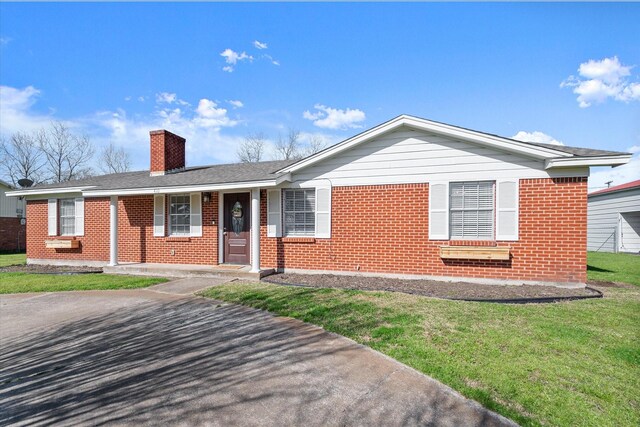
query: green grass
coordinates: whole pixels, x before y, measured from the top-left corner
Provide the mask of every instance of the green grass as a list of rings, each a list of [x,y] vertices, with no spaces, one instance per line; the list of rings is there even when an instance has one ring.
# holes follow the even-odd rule
[[[615,288],[606,290],[606,298],[549,304],[510,305],[448,301],[397,293],[299,288],[257,283],[224,285],[205,291],[204,296],[255,307],[315,324],[369,346],[449,385],[467,396],[523,425],[602,426],[640,426],[640,288]]]
[[[629,283],[640,286],[640,256],[636,255],[620,253],[618,254],[598,252],[588,252],[588,261],[587,272],[589,280],[594,280]]]
[[[4,254],[0,254],[0,267],[5,267],[15,265],[21,265],[26,264],[26,254],[22,253],[14,254],[10,254],[6,253]]]
[[[165,282],[167,279],[157,278],[99,274],[65,275],[35,274],[23,273],[0,273],[0,294],[34,292],[49,292],[83,290],[97,290],[130,289],[147,287],[159,283]]]

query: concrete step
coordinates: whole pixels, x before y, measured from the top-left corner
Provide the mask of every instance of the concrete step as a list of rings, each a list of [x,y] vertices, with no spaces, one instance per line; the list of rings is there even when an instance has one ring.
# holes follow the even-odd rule
[[[186,277],[219,278],[233,278],[253,280],[259,280],[260,278],[273,273],[272,269],[261,270],[260,272],[251,272],[249,266],[228,266],[224,265],[218,266],[189,265],[179,264],[136,263],[135,263],[125,263],[115,266],[107,266],[103,267],[103,272],[109,274],[141,275],[144,276],[169,277],[177,277],[182,278]]]

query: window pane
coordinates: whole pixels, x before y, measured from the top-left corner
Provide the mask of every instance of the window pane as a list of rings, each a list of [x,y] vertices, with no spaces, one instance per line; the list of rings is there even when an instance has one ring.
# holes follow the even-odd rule
[[[470,239],[492,239],[494,235],[494,183],[489,181],[473,182],[450,183],[450,232],[451,238]]]
[[[286,189],[283,191],[284,197],[284,202],[283,206],[285,235],[313,235],[315,232],[315,189]]]
[[[170,234],[175,235],[186,235],[190,234],[190,196],[186,195],[174,195],[170,197],[170,216],[169,220],[170,224]]]

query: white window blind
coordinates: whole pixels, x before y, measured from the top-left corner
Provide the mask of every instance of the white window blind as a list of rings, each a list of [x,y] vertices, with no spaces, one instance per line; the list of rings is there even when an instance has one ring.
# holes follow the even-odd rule
[[[479,182],[460,182],[450,183],[450,231],[451,239],[494,239],[494,183],[490,181],[481,181]]]
[[[287,236],[313,236],[315,232],[315,189],[286,189],[283,191],[284,195],[283,212],[284,210],[284,234]]]

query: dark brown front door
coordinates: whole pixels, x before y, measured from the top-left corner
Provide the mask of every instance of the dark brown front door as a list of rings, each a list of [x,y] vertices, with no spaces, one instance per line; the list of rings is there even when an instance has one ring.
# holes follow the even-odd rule
[[[236,264],[250,264],[250,206],[249,193],[233,193],[224,195],[224,262]]]

